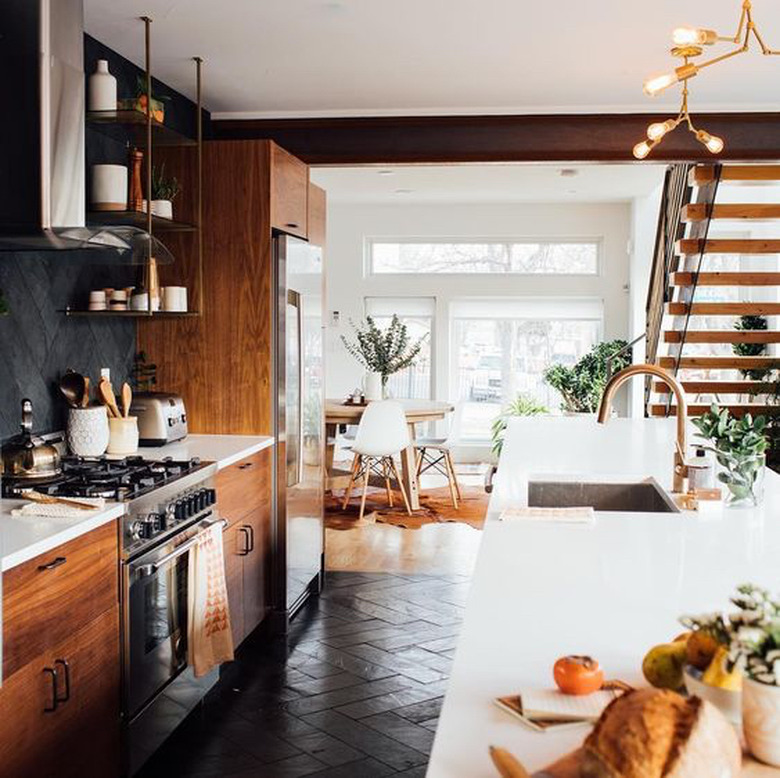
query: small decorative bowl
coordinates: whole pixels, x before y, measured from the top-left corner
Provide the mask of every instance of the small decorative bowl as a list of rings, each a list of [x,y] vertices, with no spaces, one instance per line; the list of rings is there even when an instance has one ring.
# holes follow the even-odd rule
[[[684,682],[688,694],[708,701],[718,708],[723,715],[735,726],[741,727],[742,717],[742,692],[725,689],[707,684],[701,680],[703,673],[697,668],[691,665],[686,665],[684,669]]]

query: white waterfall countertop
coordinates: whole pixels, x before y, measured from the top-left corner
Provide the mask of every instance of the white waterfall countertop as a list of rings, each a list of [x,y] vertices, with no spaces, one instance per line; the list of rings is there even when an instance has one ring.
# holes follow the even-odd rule
[[[10,514],[12,510],[23,505],[25,501],[4,499],[0,503],[0,570],[5,571],[93,530],[124,515],[126,507],[123,503],[108,503],[104,510],[81,517],[54,520],[41,517],[15,517]],[[148,459],[161,459],[169,456],[175,459],[186,459],[197,457],[204,461],[216,461],[221,469],[274,444],[273,437],[263,436],[205,435],[190,435],[186,439],[158,448],[140,448],[137,454]]]
[[[592,418],[537,417],[510,421],[457,650],[427,774],[428,778],[492,778],[497,774],[487,752],[491,744],[511,750],[529,770],[537,770],[578,746],[588,732],[587,725],[562,732],[535,733],[493,705],[494,698],[519,692],[522,688],[553,688],[552,667],[556,659],[567,654],[590,654],[600,662],[607,678],[616,678],[644,686],[640,661],[651,646],[670,640],[682,630],[677,620],[682,614],[725,609],[736,585],[749,581],[780,592],[780,476],[768,471],[764,504],[752,509],[725,508],[702,514],[596,512],[594,524],[568,524],[539,521],[498,521],[502,508],[525,505],[527,476],[583,476],[584,481],[652,477],[668,489],[671,481],[674,444],[674,420],[614,419],[602,427]]]

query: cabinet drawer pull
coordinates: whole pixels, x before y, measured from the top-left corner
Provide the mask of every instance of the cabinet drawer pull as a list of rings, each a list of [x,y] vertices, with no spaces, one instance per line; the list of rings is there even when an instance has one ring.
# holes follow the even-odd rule
[[[50,667],[44,667],[43,672],[51,676],[52,688],[52,693],[51,704],[44,707],[44,712],[49,713],[56,711],[59,703],[58,692],[57,688],[58,684],[57,682],[58,678],[57,670]]]
[[[249,544],[248,552],[252,553],[255,549],[255,542],[254,527],[250,525],[246,525],[246,529],[248,530],[249,540],[250,546]]]
[[[249,554],[251,550],[251,545],[250,528],[247,526],[242,526],[237,529],[243,533],[246,540],[245,546],[240,550],[239,549],[238,555],[245,556]]]
[[[39,571],[45,571],[54,569],[66,563],[67,559],[64,557],[57,557],[53,560],[45,564],[37,566]]]
[[[62,666],[64,673],[64,685],[65,687],[64,696],[60,697],[57,696],[56,685],[55,686],[55,698],[57,703],[65,702],[69,701],[71,688],[70,677],[70,668],[68,662],[64,659],[56,659],[54,664]]]
[[[245,470],[250,468],[253,467],[254,463],[252,462],[246,462],[239,465],[238,464],[238,469],[241,470]]]
[[[285,227],[286,226],[289,228],[299,228],[299,225],[296,223],[286,223]]]

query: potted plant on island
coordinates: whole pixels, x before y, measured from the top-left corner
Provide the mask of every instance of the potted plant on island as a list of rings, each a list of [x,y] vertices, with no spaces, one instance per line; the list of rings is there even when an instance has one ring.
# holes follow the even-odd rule
[[[768,441],[765,432],[767,424],[766,417],[761,416],[754,418],[749,413],[739,419],[732,416],[727,408],[721,409],[714,403],[709,411],[691,421],[699,431],[699,436],[711,442],[703,448],[714,453],[719,469],[718,480],[727,487],[726,501],[727,505],[738,507],[759,505],[762,499]]]
[[[165,177],[165,165],[163,162],[159,168],[153,166],[152,177],[152,191],[151,210],[154,215],[163,218],[173,220],[173,201],[181,191],[181,187],[176,177]],[[144,202],[144,210],[146,207],[146,202]]]
[[[419,354],[426,337],[425,335],[415,342],[411,340],[406,325],[394,314],[388,327],[382,330],[371,316],[365,316],[365,323],[358,325],[350,320],[355,336],[355,340],[350,340],[342,334],[341,339],[346,349],[367,371],[365,379],[365,394],[367,401],[379,400],[386,396],[386,387],[389,376],[412,365]]]
[[[548,408],[531,397],[520,392],[513,401],[503,408],[501,412],[494,420],[491,426],[492,450],[497,459],[501,456],[505,433],[510,417],[520,417],[542,415],[549,414]]]
[[[544,380],[562,395],[561,409],[567,414],[577,414],[581,413],[592,414],[597,411],[605,386],[611,373],[615,373],[631,364],[631,352],[626,341],[619,339],[598,344],[579,360],[574,366],[570,367],[560,364],[553,364],[544,371]]]

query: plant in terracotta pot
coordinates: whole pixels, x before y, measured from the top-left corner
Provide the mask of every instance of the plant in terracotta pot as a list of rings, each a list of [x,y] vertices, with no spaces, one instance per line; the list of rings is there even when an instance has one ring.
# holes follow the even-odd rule
[[[620,339],[598,344],[571,367],[560,364],[553,364],[544,371],[544,380],[562,395],[561,409],[566,413],[596,413],[603,391],[611,373],[615,373],[631,364],[631,352],[626,341]]]
[[[152,177],[152,190],[151,209],[153,214],[162,218],[173,219],[173,202],[182,189],[176,177],[167,177],[165,174],[165,165],[163,162],[158,168],[153,166]]]
[[[342,335],[341,339],[348,352],[367,370],[365,394],[368,400],[382,399],[386,392],[386,387],[389,376],[414,364],[426,339],[426,335],[413,342],[408,332],[407,326],[394,314],[388,327],[384,329],[378,326],[372,316],[366,316],[365,322],[358,325],[349,320],[354,332],[354,341]]]

